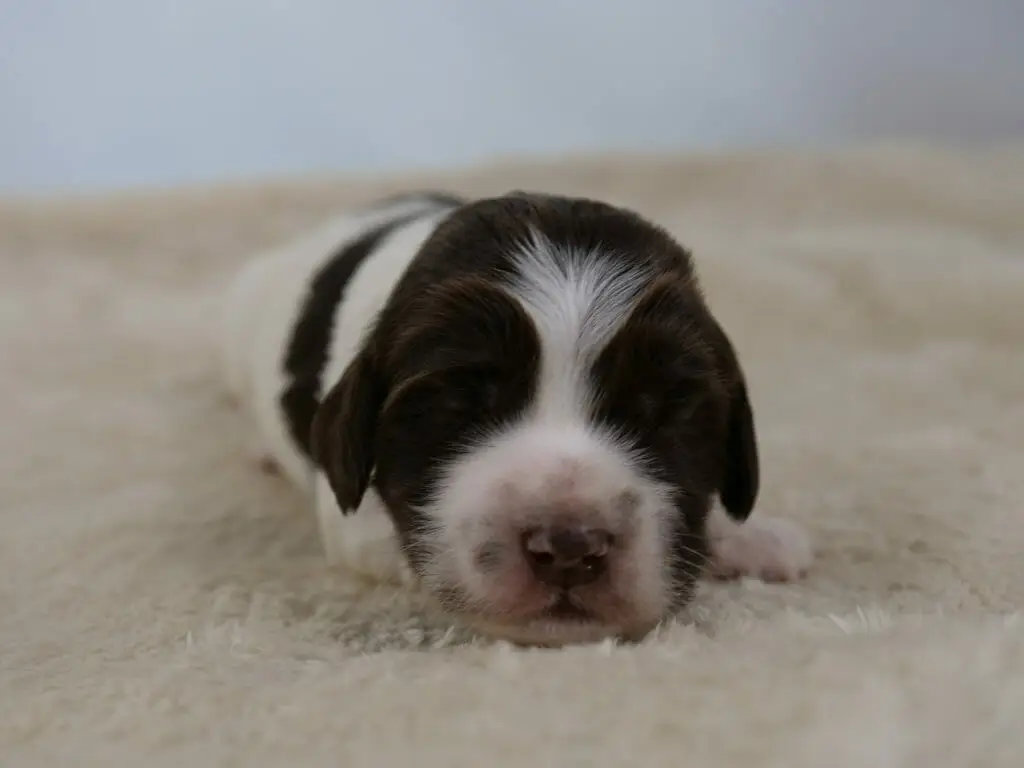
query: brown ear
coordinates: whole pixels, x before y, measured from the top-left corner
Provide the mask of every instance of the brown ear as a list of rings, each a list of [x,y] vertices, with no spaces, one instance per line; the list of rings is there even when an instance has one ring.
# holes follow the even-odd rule
[[[713,342],[729,396],[726,435],[723,456],[724,464],[718,495],[723,506],[731,518],[737,521],[745,521],[752,511],[759,493],[759,455],[753,414],[745,378],[734,349],[724,330],[710,314]]]
[[[314,417],[311,432],[311,451],[314,462],[322,468],[343,514],[347,514],[357,509],[368,486],[375,461],[374,448],[378,416],[385,394],[383,385],[367,352],[363,350],[349,365],[344,374],[323,400]]]
[[[669,274],[655,280],[645,291],[627,322],[626,333],[647,325],[669,329],[682,321],[688,325],[695,320],[703,332],[704,344],[695,345],[712,353],[706,364],[714,367],[727,396],[727,408],[724,443],[720,448],[721,464],[718,470],[717,495],[731,519],[742,522],[748,518],[755,504],[759,490],[759,456],[753,416],[744,374],[728,336],[704,304],[700,295],[686,277]],[[619,361],[628,370],[637,371],[634,355],[645,355],[649,360],[653,352],[635,344],[619,346],[626,358]],[[673,343],[694,339],[692,332],[680,328]],[[630,396],[636,399],[635,387]]]

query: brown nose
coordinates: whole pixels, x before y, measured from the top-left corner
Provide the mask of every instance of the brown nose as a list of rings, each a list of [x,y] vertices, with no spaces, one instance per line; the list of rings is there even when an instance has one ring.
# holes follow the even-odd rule
[[[573,526],[534,528],[523,535],[523,547],[524,555],[536,578],[546,585],[561,589],[569,589],[591,583],[600,577],[606,569],[607,557],[613,538],[609,532],[603,530]]]

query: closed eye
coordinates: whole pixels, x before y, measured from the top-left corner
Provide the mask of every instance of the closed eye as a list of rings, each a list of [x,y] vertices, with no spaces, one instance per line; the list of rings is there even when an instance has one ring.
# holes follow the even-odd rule
[[[384,410],[401,401],[407,403],[415,399],[435,410],[458,411],[492,407],[500,394],[502,375],[498,367],[489,363],[460,363],[422,371],[408,378],[392,391],[384,406]]]
[[[501,398],[503,372],[498,366],[489,364],[478,364],[467,366],[461,366],[446,372],[445,379],[456,388],[460,398],[464,404],[481,413],[489,413],[499,406]]]
[[[682,379],[666,387],[653,386],[636,394],[636,405],[640,418],[651,427],[656,429],[670,422],[675,424],[691,419],[706,399],[707,394],[698,381],[691,379]]]

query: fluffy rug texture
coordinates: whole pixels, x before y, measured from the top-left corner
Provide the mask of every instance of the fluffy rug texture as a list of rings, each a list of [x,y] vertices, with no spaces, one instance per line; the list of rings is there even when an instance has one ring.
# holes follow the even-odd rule
[[[0,756],[3,765],[488,766],[1024,766],[1024,190],[1024,146],[966,150],[902,145],[817,154],[775,152],[711,157],[595,157],[548,163],[509,162],[458,174],[147,192],[97,200],[9,201],[0,205]],[[252,250],[298,233],[348,204],[397,189],[439,185],[472,195],[523,187],[597,196],[635,207],[666,225],[694,250],[710,300],[738,346],[749,377],[760,432],[764,483],[759,509],[806,524],[819,553],[807,580],[795,585],[705,584],[693,609],[639,645],[528,651],[484,641],[451,627],[417,596],[355,582],[324,567],[311,512],[290,488],[256,468],[251,426],[223,399],[212,361],[210,311],[227,276]]]

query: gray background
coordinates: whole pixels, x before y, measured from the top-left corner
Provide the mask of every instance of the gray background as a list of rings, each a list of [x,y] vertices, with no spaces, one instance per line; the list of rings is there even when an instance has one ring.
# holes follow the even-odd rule
[[[245,178],[290,173],[458,165],[497,154],[622,149],[709,149],[757,145],[821,145],[871,138],[978,140],[1024,135],[1024,0],[1008,0],[459,0],[0,0],[0,192],[48,191]]]

